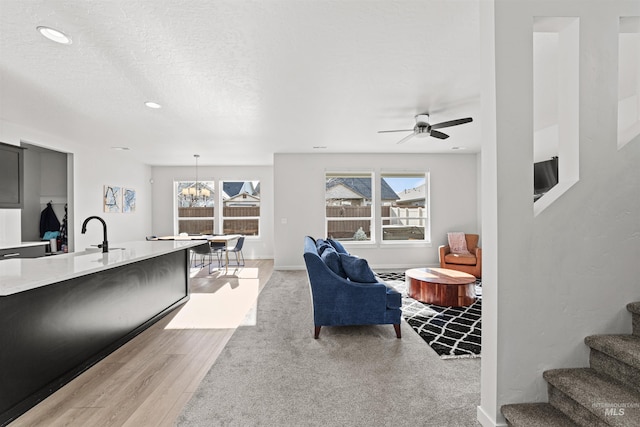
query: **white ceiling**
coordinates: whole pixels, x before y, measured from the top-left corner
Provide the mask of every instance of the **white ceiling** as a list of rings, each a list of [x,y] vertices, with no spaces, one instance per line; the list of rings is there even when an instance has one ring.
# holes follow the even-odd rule
[[[0,118],[66,138],[101,147],[126,146],[130,151],[122,153],[153,165],[193,165],[193,153],[201,154],[200,164],[271,165],[274,153],[452,153],[451,147],[465,147],[467,153],[480,150],[480,73],[478,0],[377,0],[363,1],[291,0],[233,1],[163,0],[0,0]],[[433,123],[471,116],[475,122],[444,129],[450,139],[415,138],[401,145],[395,143],[409,133],[378,134],[377,130],[413,128],[415,114],[429,112]],[[38,25],[51,26],[70,35],[74,42],[66,47],[47,40],[35,30]],[[150,99],[164,106],[156,111],[143,106]]]

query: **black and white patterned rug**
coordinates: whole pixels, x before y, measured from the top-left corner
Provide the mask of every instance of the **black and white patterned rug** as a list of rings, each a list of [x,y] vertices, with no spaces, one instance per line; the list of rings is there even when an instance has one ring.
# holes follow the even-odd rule
[[[405,281],[404,271],[378,271],[378,276],[388,284],[402,294],[402,313],[403,317],[413,330],[421,336],[442,359],[480,357],[481,349],[481,315],[482,287],[479,279],[476,283],[476,289],[477,301],[468,307],[444,307],[420,302],[408,296]]]

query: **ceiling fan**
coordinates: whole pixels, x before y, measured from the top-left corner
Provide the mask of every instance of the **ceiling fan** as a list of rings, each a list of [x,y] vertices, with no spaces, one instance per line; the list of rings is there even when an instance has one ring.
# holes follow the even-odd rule
[[[472,117],[465,118],[442,122],[433,125],[429,124],[429,115],[425,113],[426,114],[419,114],[415,116],[416,124],[413,129],[393,130],[388,130],[378,131],[378,133],[403,132],[413,132],[396,143],[400,144],[403,143],[415,136],[429,136],[444,140],[450,136],[435,129],[437,129],[459,125],[472,122]]]

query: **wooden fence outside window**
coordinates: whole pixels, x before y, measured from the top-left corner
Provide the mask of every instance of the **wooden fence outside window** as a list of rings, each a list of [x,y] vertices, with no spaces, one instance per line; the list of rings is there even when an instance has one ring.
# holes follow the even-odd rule
[[[223,210],[223,234],[241,234],[247,236],[255,236],[259,234],[259,228],[260,206],[235,206],[229,207],[225,206]],[[179,221],[179,232],[191,234],[213,234],[214,225],[215,207],[185,207],[183,208],[178,208]]]

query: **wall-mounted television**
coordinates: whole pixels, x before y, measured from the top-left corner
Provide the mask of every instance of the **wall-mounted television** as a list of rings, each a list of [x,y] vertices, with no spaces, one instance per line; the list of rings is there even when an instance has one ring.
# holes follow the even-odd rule
[[[22,209],[24,204],[24,184],[23,180],[24,170],[24,165],[23,148],[16,146],[3,143],[0,142],[0,209]]]
[[[538,200],[543,195],[558,183],[558,157],[556,156],[548,160],[534,163],[534,201]]]

